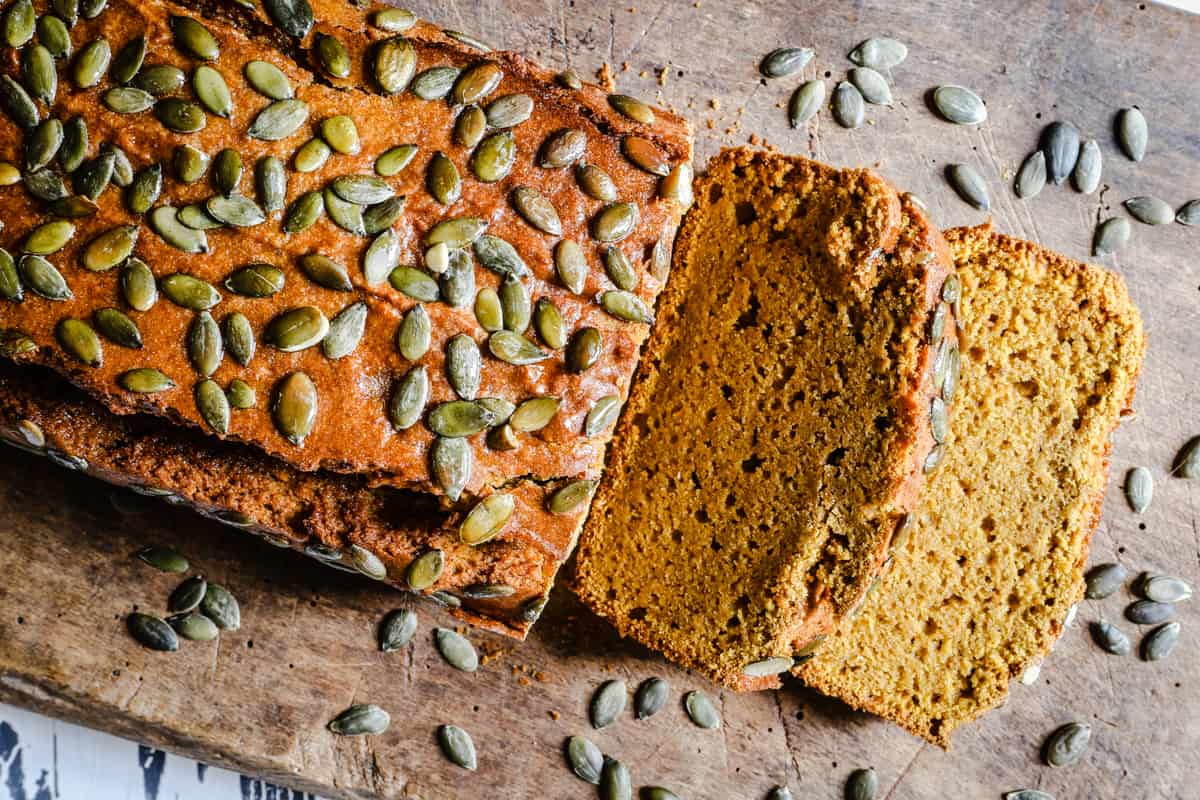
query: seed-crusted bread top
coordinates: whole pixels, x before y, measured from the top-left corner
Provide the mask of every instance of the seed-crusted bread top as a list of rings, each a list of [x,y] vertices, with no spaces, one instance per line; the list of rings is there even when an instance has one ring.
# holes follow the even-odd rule
[[[893,545],[890,567],[857,616],[847,620],[796,673],[815,689],[896,722],[918,736],[947,748],[952,730],[1004,701],[1010,680],[1045,655],[1060,634],[1069,607],[1080,599],[1089,539],[1099,520],[1107,473],[1111,431],[1131,404],[1145,344],[1140,319],[1119,276],[982,227],[947,231],[961,283],[965,347],[945,463],[928,482],[911,524]]]
[[[659,304],[659,319],[617,434],[619,443],[581,539],[575,587],[585,603],[627,635],[736,689],[765,688],[862,596],[881,562],[892,532],[914,504],[925,462],[935,444],[929,423],[933,326],[939,341],[953,342],[954,324],[939,296],[952,266],[943,241],[917,208],[868,170],[838,170],[801,158],[737,148],[711,160],[679,237],[672,283]]]
[[[139,0],[111,0],[96,17],[72,19],[66,45],[43,24],[0,64],[0,160],[22,166],[24,180],[0,187],[0,244],[15,263],[0,264],[0,327],[18,330],[38,346],[23,358],[55,368],[117,413],[148,412],[259,448],[298,468],[370,475],[372,481],[470,500],[502,487],[517,476],[597,478],[610,429],[593,409],[614,406],[624,397],[669,260],[669,245],[690,192],[690,132],[683,119],[585,86],[571,90],[515,54],[482,51],[396,12],[385,18],[344,2],[242,4],[217,0],[185,4]],[[229,411],[219,390],[236,377],[255,387],[260,401],[251,409]],[[311,9],[314,23],[286,9]],[[36,3],[39,16],[51,15],[50,2]],[[505,425],[514,406],[532,403]],[[186,180],[189,159],[202,167]]]

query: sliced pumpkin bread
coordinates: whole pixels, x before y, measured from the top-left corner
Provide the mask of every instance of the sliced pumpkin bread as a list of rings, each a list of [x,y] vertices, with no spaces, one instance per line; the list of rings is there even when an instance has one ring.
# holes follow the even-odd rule
[[[625,634],[737,690],[777,686],[777,674],[860,599],[879,568],[892,533],[915,504],[925,465],[939,458],[928,418],[933,390],[931,333],[952,337],[955,326],[939,297],[952,266],[941,235],[915,206],[870,171],[836,169],[801,158],[737,148],[712,159],[677,242],[674,275],[663,299],[638,379],[615,438],[619,441],[581,541],[575,587],[585,603]]]
[[[895,722],[935,744],[948,747],[952,730],[1004,702],[1010,680],[1043,657],[1061,632],[1069,608],[1080,599],[1089,540],[1100,518],[1112,431],[1131,404],[1145,344],[1139,316],[1119,276],[982,227],[947,232],[962,285],[963,352],[961,381],[943,467],[930,478],[911,524],[893,545],[889,567],[856,616],[850,617],[796,673],[813,688]]]

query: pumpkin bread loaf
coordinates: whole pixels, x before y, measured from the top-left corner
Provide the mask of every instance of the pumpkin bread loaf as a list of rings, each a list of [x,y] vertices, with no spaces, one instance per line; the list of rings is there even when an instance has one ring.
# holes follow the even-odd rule
[[[961,281],[965,347],[945,463],[930,479],[911,523],[893,545],[889,567],[856,616],[846,619],[811,660],[798,667],[797,674],[817,690],[894,721],[920,737],[947,748],[953,729],[1005,701],[1010,680],[1044,657],[1062,631],[1069,608],[1080,599],[1089,540],[1100,519],[1112,430],[1131,405],[1145,344],[1140,319],[1119,276],[981,227],[947,232]]]
[[[892,533],[915,504],[923,473],[940,459],[945,407],[931,431],[935,354],[955,346],[952,304],[940,300],[944,286],[953,295],[952,265],[941,235],[912,203],[869,171],[835,169],[801,158],[743,149],[725,151],[710,162],[678,240],[674,278],[659,305],[659,317],[617,434],[619,442],[581,539],[575,585],[584,602],[623,633],[735,689],[767,688],[859,601],[882,563]]]
[[[233,444],[297,486],[310,480],[413,498],[416,520],[432,505],[458,535],[417,537],[407,524],[386,533],[309,541],[245,498],[230,510],[252,525],[279,531],[297,548],[315,544],[385,561],[387,582],[425,592],[456,592],[465,604],[490,549],[499,551],[477,610],[510,631],[523,631],[555,572],[583,517],[670,263],[670,245],[690,195],[690,126],[675,115],[553,75],[525,60],[383,6],[367,9],[338,0],[179,3],[139,0],[83,3],[70,20],[50,0],[10,0],[11,31],[0,71],[0,324],[3,355],[54,370],[95,399],[85,416],[121,441],[125,425],[104,415],[158,417],[130,422],[151,461],[156,430],[179,452],[177,426],[189,427],[197,448]],[[195,482],[167,469],[181,485],[156,483],[116,453],[112,456],[143,489],[188,495],[195,483],[216,488],[216,495],[196,493],[196,503],[219,506],[220,458],[197,459]],[[500,552],[508,539],[541,540],[524,563]],[[46,436],[77,449],[87,444],[62,429]],[[414,554],[425,557],[421,581],[406,576]]]

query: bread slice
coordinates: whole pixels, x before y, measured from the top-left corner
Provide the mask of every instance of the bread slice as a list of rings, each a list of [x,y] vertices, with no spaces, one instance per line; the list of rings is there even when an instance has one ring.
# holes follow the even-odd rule
[[[813,658],[796,670],[806,683],[853,706],[887,718],[931,742],[948,748],[953,729],[1004,702],[1010,681],[1044,656],[1061,633],[1068,609],[1080,599],[1089,539],[1100,518],[1112,431],[1131,404],[1145,344],[1140,319],[1120,276],[994,232],[987,226],[947,231],[961,283],[965,348],[945,464],[930,479],[909,530],[893,545],[889,568],[856,617],[846,619]]]
[[[712,159],[677,243],[674,277],[659,306],[659,318],[617,435],[619,442],[581,540],[575,586],[585,603],[625,634],[737,690],[774,686],[794,655],[812,644],[858,601],[875,574],[894,529],[914,504],[927,457],[934,445],[929,422],[932,387],[930,328],[936,307],[942,307],[937,336],[953,338],[954,326],[938,296],[952,266],[940,234],[913,204],[868,170],[837,170],[802,158],[739,148]]]

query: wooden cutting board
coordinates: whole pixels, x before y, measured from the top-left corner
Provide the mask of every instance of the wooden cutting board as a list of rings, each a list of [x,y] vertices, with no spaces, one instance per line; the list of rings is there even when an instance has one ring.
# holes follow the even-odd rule
[[[774,784],[788,782],[799,797],[837,797],[851,768],[875,765],[885,797],[999,798],[1004,791],[1035,785],[1064,798],[1182,798],[1200,795],[1199,600],[1182,607],[1183,640],[1171,659],[1155,664],[1105,655],[1089,642],[1087,623],[1117,617],[1128,596],[1084,604],[1034,685],[1015,684],[1009,705],[960,731],[949,754],[794,684],[776,693],[733,696],[623,641],[560,590],[530,640],[522,644],[471,634],[494,657],[475,675],[453,672],[434,653],[429,630],[451,619],[421,603],[421,631],[414,646],[387,656],[375,650],[375,627],[384,612],[409,600],[163,504],[136,516],[115,512],[103,485],[10,449],[0,456],[0,699],[328,796],[410,798],[594,797],[565,767],[560,748],[566,736],[581,732],[630,765],[636,785],[664,784],[686,798],[761,798]],[[949,191],[941,174],[949,162],[975,164],[991,185],[996,226],[1079,258],[1087,258],[1094,224],[1132,195],[1157,194],[1177,205],[1200,194],[1200,19],[1159,6],[1062,0],[901,3],[679,2],[413,2],[420,14],[555,65],[588,73],[608,61],[621,90],[674,105],[697,125],[697,166],[723,145],[745,143],[753,133],[781,149],[842,165],[870,165],[924,199],[942,226],[984,221]],[[1151,343],[1133,419],[1117,433],[1110,491],[1093,558],[1179,574],[1197,586],[1199,484],[1165,477],[1177,448],[1199,429],[1200,228],[1135,226],[1133,243],[1107,264],[1124,274],[1144,316]],[[783,107],[798,80],[763,81],[754,68],[762,54],[779,45],[807,45],[819,53],[804,77],[843,78],[850,47],[877,33],[897,36],[912,47],[907,61],[890,73],[897,104],[868,110],[868,124],[853,133],[836,127],[825,110],[806,130],[788,130]],[[121,620],[134,607],[159,612],[177,578],[155,572],[129,557],[147,541],[179,546],[205,575],[230,587],[242,599],[242,630],[170,655],[147,652],[131,642]],[[1059,186],[1026,203],[1011,194],[1012,175],[1046,123],[1070,119],[1105,151],[1104,187],[1090,197]],[[599,681],[620,676],[632,685],[653,674],[671,681],[673,702],[649,722],[626,718],[606,731],[589,732],[586,703]],[[928,109],[927,90],[942,83],[969,84],[987,99],[991,118],[977,130],[940,123]],[[1070,719],[1091,722],[1094,743],[1082,764],[1053,771],[1036,759],[1044,735]],[[326,721],[354,701],[380,703],[394,722],[382,737],[338,739],[324,731]],[[1112,131],[1115,111],[1133,103],[1145,110],[1151,129],[1149,156],[1137,166],[1118,153]],[[480,770],[472,774],[451,766],[438,753],[434,729],[444,722],[470,729],[479,748]],[[1154,505],[1140,518],[1121,499],[1120,476],[1137,463],[1149,466],[1158,478]],[[715,733],[690,726],[678,698],[692,687],[717,695],[725,725]]]

